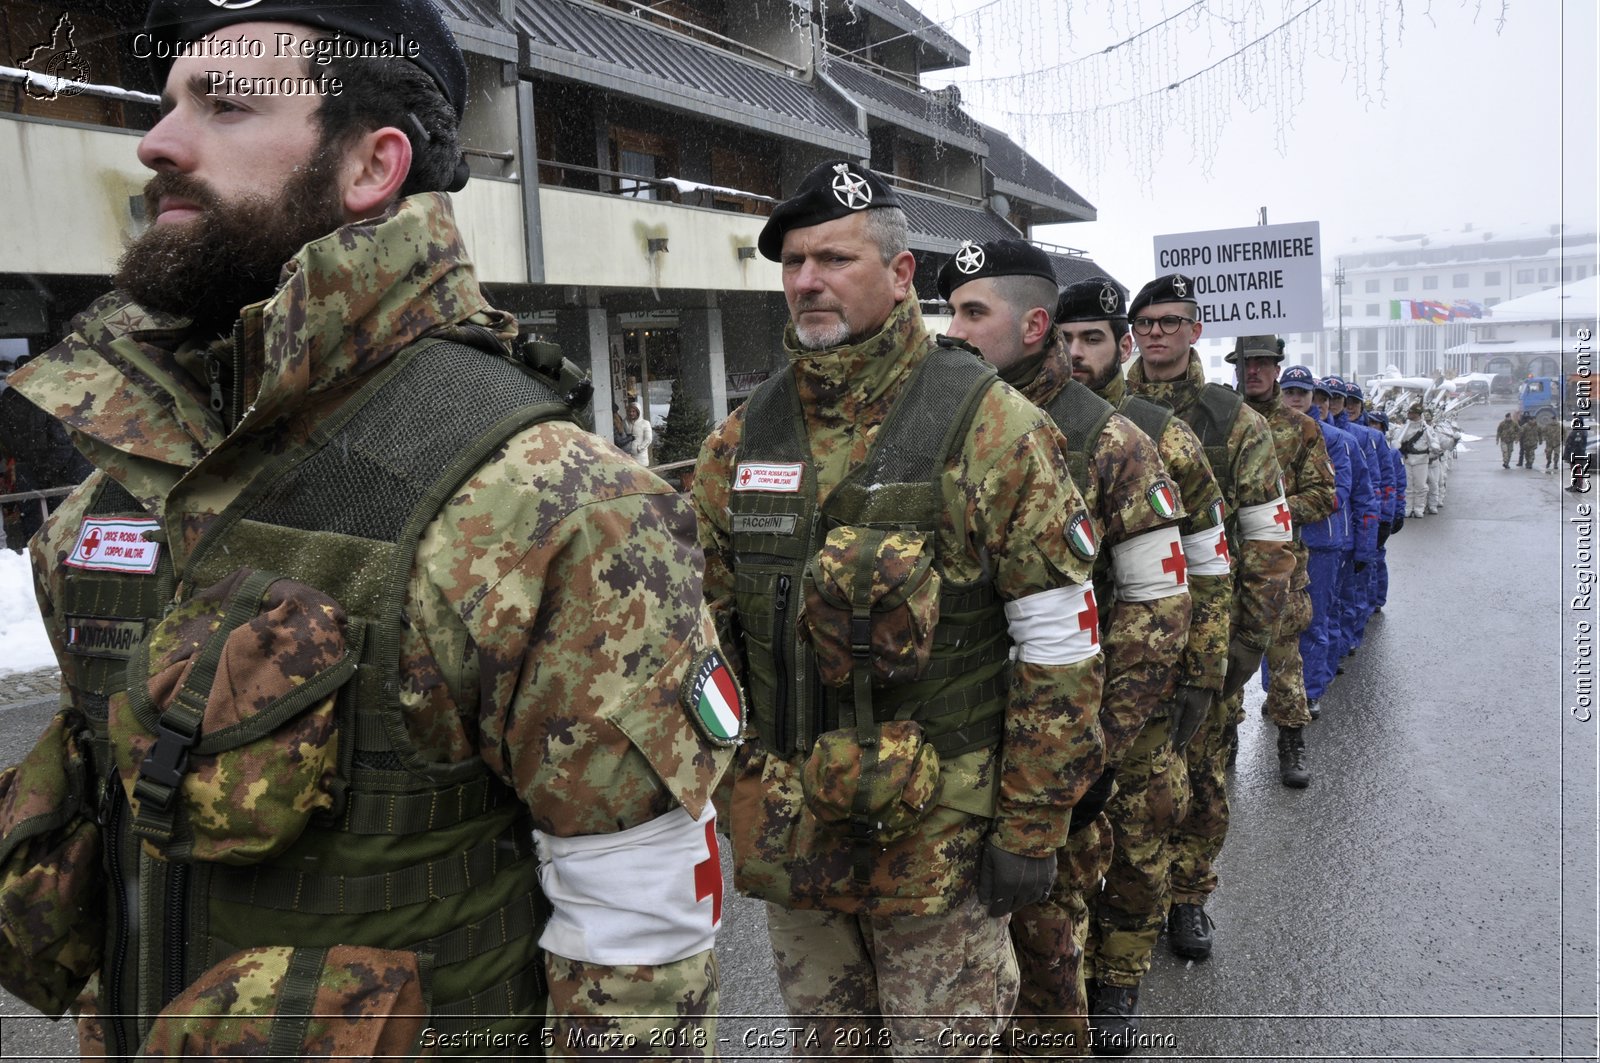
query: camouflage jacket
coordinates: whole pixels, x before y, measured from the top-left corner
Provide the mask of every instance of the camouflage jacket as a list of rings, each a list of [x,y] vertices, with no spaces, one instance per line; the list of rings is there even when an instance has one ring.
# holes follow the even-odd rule
[[[1234,606],[1230,636],[1260,651],[1267,647],[1278,618],[1284,608],[1295,562],[1286,542],[1246,537],[1242,542],[1231,543],[1235,553]],[[1224,499],[1234,514],[1248,507],[1265,506],[1284,495],[1282,476],[1266,423],[1255,411],[1243,406],[1235,420],[1226,443],[1231,465],[1231,476],[1220,477],[1223,483],[1231,482],[1233,496]],[[1206,382],[1200,360],[1191,350],[1186,374],[1176,380],[1156,382],[1145,379],[1142,359],[1135,361],[1126,375],[1130,392],[1167,405],[1193,426],[1197,420],[1199,395]]]
[[[1100,553],[1096,563],[1096,596],[1101,613],[1102,643],[1106,669],[1100,716],[1108,761],[1116,762],[1163,700],[1172,695],[1180,658],[1188,637],[1191,601],[1187,591],[1149,600],[1114,599],[1105,592],[1116,548],[1138,536],[1177,524],[1187,514],[1154,441],[1125,417],[1114,413],[1092,446],[1085,500],[1100,532]],[[1056,333],[1031,379],[1017,382],[1024,395],[1044,410],[1072,378],[1070,358]],[[1183,561],[1179,557],[1174,578],[1186,583]]]
[[[1500,421],[1496,430],[1496,438],[1498,442],[1515,444],[1519,437],[1519,430],[1515,420],[1508,417]]]
[[[1061,848],[1072,808],[1103,768],[1103,747],[1098,718],[1103,662],[1097,654],[1074,665],[1016,664],[1009,684],[1001,745],[955,756],[942,765],[943,797],[912,834],[879,853],[869,883],[852,883],[850,846],[841,834],[822,827],[800,798],[801,756],[786,760],[766,751],[760,734],[750,734],[737,752],[732,777],[730,832],[734,843],[735,879],[741,890],[785,906],[890,915],[941,913],[971,894],[985,836],[1013,853],[1041,857]],[[1060,434],[1039,411],[1008,386],[998,382],[982,397],[959,455],[944,471],[936,563],[947,581],[966,584],[988,576],[1005,602],[1092,580],[1092,558],[1075,554],[1066,536],[1086,509],[1067,468]],[[881,330],[860,343],[818,351],[801,350],[791,324],[784,337],[789,369],[795,375],[821,502],[851,468],[862,464],[891,406],[934,343],[925,331],[914,291],[893,311]],[[739,563],[733,552],[729,510],[736,457],[744,427],[745,406],[720,423],[701,447],[692,492],[706,558],[705,588],[731,659],[739,644],[734,598]],[[994,820],[975,814],[974,795],[989,794]]]
[[[1536,420],[1531,420],[1520,428],[1519,437],[1522,445],[1528,447],[1535,447],[1540,443],[1542,436],[1542,430]]]
[[[1191,616],[1181,660],[1179,683],[1219,692],[1223,683],[1229,634],[1232,591],[1232,574],[1206,575],[1194,573],[1192,566],[1187,575],[1191,600]],[[1156,445],[1165,466],[1178,486],[1185,514],[1180,523],[1180,532],[1186,537],[1217,529],[1223,522],[1224,499],[1197,437],[1180,416],[1171,418]],[[1122,409],[1128,396],[1124,377],[1118,372],[1099,393],[1103,399]],[[1226,538],[1219,543],[1226,555]]]
[[[667,485],[591,434],[567,422],[546,422],[518,433],[466,479],[423,532],[409,583],[400,651],[399,697],[412,745],[436,765],[482,761],[529,809],[535,829],[560,838],[610,834],[654,820],[681,806],[698,816],[728,759],[697,733],[680,702],[680,687],[697,656],[716,644],[699,586],[702,561],[689,508]],[[96,483],[116,479],[162,527],[177,571],[210,524],[264,467],[308,435],[399,351],[424,336],[507,343],[516,336],[513,317],[487,305],[461,241],[447,196],[426,193],[401,200],[380,218],[351,224],[301,248],[271,299],[245,308],[235,334],[245,372],[227,421],[208,404],[207,362],[230,346],[189,341],[184,320],[148,312],[114,292],[91,306],[65,340],[13,379],[21,393],[65,422],[99,471],[55,513],[32,549],[39,602],[61,665],[69,704],[77,665],[58,606],[69,571],[65,565]],[[617,1016],[658,1013],[706,1023],[716,1010],[716,965],[710,950],[656,967],[604,966],[545,954],[554,1036],[564,1044],[569,1031],[644,1032],[657,1024]]]
[[[1274,448],[1284,479],[1285,494],[1296,532],[1291,548],[1296,557],[1296,569],[1292,586],[1297,589],[1306,586],[1307,554],[1298,534],[1301,528],[1325,519],[1332,514],[1338,503],[1334,470],[1321,430],[1311,418],[1282,404],[1280,390],[1275,383],[1269,396],[1261,400],[1246,399],[1247,405],[1264,417],[1272,434]]]
[[[1560,423],[1553,419],[1543,426],[1543,441],[1546,447],[1552,450],[1556,450],[1562,446],[1564,437]]]

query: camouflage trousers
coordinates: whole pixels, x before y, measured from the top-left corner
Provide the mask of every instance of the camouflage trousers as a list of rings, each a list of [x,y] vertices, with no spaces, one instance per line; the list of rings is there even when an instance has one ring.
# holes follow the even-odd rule
[[[1171,833],[1184,818],[1191,797],[1185,760],[1171,745],[1168,719],[1150,719],[1118,765],[1117,790],[1105,811],[1112,828],[1113,851],[1087,941],[1087,976],[1111,985],[1136,987],[1148,972],[1155,943],[1167,916],[1172,858]]]
[[[1171,903],[1203,904],[1218,884],[1213,864],[1225,841],[1229,819],[1226,771],[1235,738],[1233,729],[1229,727],[1241,710],[1243,694],[1242,689],[1231,698],[1214,703],[1210,717],[1185,750],[1191,796],[1187,813],[1172,834]]]
[[[1013,913],[1010,930],[1020,972],[1020,992],[1007,1040],[1012,1056],[1089,1056],[1084,959],[1091,909],[1100,893],[1102,880],[1111,862],[1112,830],[1108,816],[1103,811],[1092,823],[1068,836],[1067,844],[1058,853],[1057,879],[1048,899]]]
[[[974,894],[947,912],[929,916],[874,917],[767,905],[768,930],[780,987],[793,1027],[788,1039],[795,1057],[844,1057],[889,1060],[910,1059],[931,1054],[981,1061],[1005,1056],[1003,1035],[1018,994],[1018,970],[1006,919],[989,918]]]
[[[1308,706],[1303,662],[1300,650],[1300,635],[1310,627],[1312,610],[1311,596],[1305,586],[1291,590],[1285,610],[1263,660],[1263,686],[1266,692],[1265,708],[1267,717],[1279,727],[1304,727],[1312,722]]]
[[[1501,442],[1500,445],[1502,455],[1503,465],[1508,466],[1512,458],[1515,442]]]

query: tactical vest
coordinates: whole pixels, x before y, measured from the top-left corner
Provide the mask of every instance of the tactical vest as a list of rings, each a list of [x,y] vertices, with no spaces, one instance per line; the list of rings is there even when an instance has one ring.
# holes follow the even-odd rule
[[[1236,558],[1242,541],[1238,521],[1237,506],[1233,503],[1235,486],[1228,440],[1244,403],[1243,395],[1226,387],[1208,383],[1200,388],[1196,402],[1185,419],[1198,438],[1223,497],[1227,501],[1224,524],[1231,552]]]
[[[1117,410],[1131,421],[1160,447],[1160,443],[1174,414],[1170,408],[1135,395],[1126,395]]]
[[[757,729],[773,752],[786,758],[808,753],[820,734],[840,727],[842,699],[853,699],[852,691],[829,688],[819,680],[811,646],[796,631],[804,570],[832,528],[848,526],[925,532],[936,541],[944,505],[941,481],[944,468],[963,445],[980,398],[998,379],[991,367],[965,349],[935,347],[919,365],[889,413],[863,463],[848,473],[819,508],[816,472],[792,369],[765,382],[748,400],[730,504],[737,615],[745,648],[751,709]],[[987,578],[959,586],[946,577],[942,583],[930,665],[918,680],[872,692],[874,718],[916,720],[942,758],[996,745],[1002,732],[1010,642],[1002,602]],[[738,490],[738,469],[749,462],[801,467],[799,490],[781,493]]]
[[[1092,450],[1116,409],[1086,386],[1071,378],[1044,409],[1066,438],[1069,469],[1080,494],[1088,497],[1092,475]],[[1093,575],[1096,600],[1101,603],[1100,624],[1102,632],[1109,628],[1112,611],[1110,607],[1115,600],[1115,580],[1110,549],[1102,548],[1096,556]]]
[[[72,695],[92,724],[95,768],[106,781],[102,801],[110,914],[99,998],[113,1056],[131,1056],[150,1028],[150,1018],[200,974],[236,950],[260,946],[348,944],[418,952],[431,970],[432,1025],[442,1033],[530,1031],[543,1021],[545,988],[537,936],[545,910],[527,809],[481,762],[426,763],[408,736],[399,696],[399,651],[409,578],[421,533],[460,484],[513,434],[541,421],[569,418],[584,389],[535,377],[509,359],[447,341],[424,341],[404,350],[300,447],[257,476],[206,532],[181,573],[185,596],[247,566],[307,583],[336,599],[364,632],[358,664],[338,695],[338,801],[279,856],[248,866],[160,859],[143,850],[106,741],[108,704],[126,685],[127,655],[73,656]],[[149,576],[76,571],[64,590],[67,622],[100,628],[97,642],[139,642],[170,607],[175,586],[169,551],[161,550],[159,571]],[[108,478],[90,504],[90,514],[148,517],[130,495]],[[161,742],[180,741],[179,697],[164,714]]]

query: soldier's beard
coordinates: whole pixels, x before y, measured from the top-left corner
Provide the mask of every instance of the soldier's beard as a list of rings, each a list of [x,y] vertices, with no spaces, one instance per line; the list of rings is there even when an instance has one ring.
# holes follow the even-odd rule
[[[850,326],[841,316],[831,323],[806,326],[797,323],[795,327],[797,339],[804,349],[813,351],[822,350],[843,344],[851,340]]]
[[[1101,372],[1095,373],[1089,366],[1087,362],[1074,362],[1074,370],[1085,374],[1081,382],[1091,390],[1097,393],[1102,392],[1120,370],[1120,363],[1114,359]]]
[[[130,244],[119,261],[113,283],[146,308],[191,318],[199,330],[225,331],[243,307],[273,295],[283,266],[307,243],[336,230],[343,222],[343,210],[332,167],[313,162],[293,172],[275,198],[253,195],[226,202],[204,182],[180,173],[159,173],[145,186],[146,216],[155,218],[160,198],[173,195],[199,206],[200,214],[188,221],[153,226]]]

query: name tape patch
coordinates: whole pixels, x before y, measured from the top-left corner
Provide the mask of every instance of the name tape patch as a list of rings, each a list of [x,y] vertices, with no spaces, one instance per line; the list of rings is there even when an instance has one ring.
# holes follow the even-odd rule
[[[769,534],[785,536],[792,536],[796,531],[798,516],[793,514],[734,514],[732,518],[732,531],[736,534]]]
[[[158,531],[158,522],[147,518],[91,517],[84,520],[77,541],[65,564],[84,570],[150,575],[156,572],[161,544],[145,539],[145,532]]]
[[[145,621],[68,615],[66,650],[80,656],[121,660],[129,660],[135,647],[145,635]]]
[[[776,493],[798,493],[802,486],[804,463],[787,464],[741,463],[734,474],[733,491],[754,491]]]

